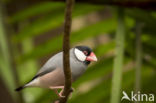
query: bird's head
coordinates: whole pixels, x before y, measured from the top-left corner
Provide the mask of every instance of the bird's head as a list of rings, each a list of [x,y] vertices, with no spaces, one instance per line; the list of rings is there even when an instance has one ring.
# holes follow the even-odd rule
[[[96,56],[93,52],[92,49],[86,46],[76,46],[74,50],[74,53],[76,57],[79,61],[83,62],[88,65],[88,63],[89,65],[91,61],[97,61],[97,57]]]

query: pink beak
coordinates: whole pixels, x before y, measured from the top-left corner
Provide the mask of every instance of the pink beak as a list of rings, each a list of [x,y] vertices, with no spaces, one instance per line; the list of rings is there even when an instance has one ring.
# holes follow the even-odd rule
[[[86,60],[89,61],[97,61],[97,57],[96,56],[92,51],[89,56],[87,56]]]

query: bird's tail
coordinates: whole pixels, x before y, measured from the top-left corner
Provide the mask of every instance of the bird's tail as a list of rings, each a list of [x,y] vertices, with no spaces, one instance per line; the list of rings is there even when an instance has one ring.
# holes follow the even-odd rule
[[[14,90],[16,91],[20,91],[27,87],[29,87],[34,86],[35,82],[34,83],[32,79],[31,81],[30,81],[24,85],[19,87]]]
[[[21,86],[17,88],[16,87],[15,91],[20,91],[25,88],[25,86]]]
[[[25,88],[28,87],[36,86],[36,81],[38,84],[38,79],[35,79],[39,76],[38,75],[36,76],[30,81],[24,85],[19,87],[14,90],[16,91],[20,91]]]

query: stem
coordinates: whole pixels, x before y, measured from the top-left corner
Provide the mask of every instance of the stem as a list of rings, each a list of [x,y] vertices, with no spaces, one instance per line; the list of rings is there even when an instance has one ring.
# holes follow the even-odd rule
[[[135,78],[136,78],[135,81],[135,92],[138,93],[136,92],[140,91],[141,77],[141,72],[142,58],[142,50],[141,37],[142,25],[143,27],[142,23],[136,23],[136,63],[135,67],[136,65],[135,69],[136,67]]]
[[[122,8],[119,8],[118,11],[118,25],[116,33],[116,48],[115,52],[114,65],[113,71],[112,86],[111,102],[112,103],[119,103],[120,96],[121,82],[122,74],[123,62],[124,50],[124,46],[125,32],[124,17],[124,12]]]
[[[63,44],[63,63],[64,69],[65,81],[65,85],[63,95],[66,97],[64,98],[60,98],[60,99],[59,103],[66,103],[69,95],[71,91],[72,78],[71,77],[70,62],[69,58],[70,54],[69,55],[70,45],[70,34],[71,30],[72,16],[72,9],[74,4],[74,0],[66,0],[66,4],[65,17],[64,31]]]

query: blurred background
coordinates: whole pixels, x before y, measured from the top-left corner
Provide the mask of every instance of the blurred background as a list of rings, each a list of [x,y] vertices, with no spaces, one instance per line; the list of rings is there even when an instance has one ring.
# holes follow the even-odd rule
[[[109,103],[113,94],[112,90],[119,82],[119,87],[120,91],[119,96],[121,99],[123,89],[130,95],[130,91],[138,91],[149,94],[149,93],[156,94],[156,34],[156,14],[153,0],[148,0],[142,3],[132,0],[132,3],[127,1],[113,3],[114,0],[104,3],[97,0],[86,1],[78,0],[77,1],[74,6],[72,15],[73,19],[71,37],[71,47],[78,45],[85,45],[90,46],[98,57],[98,62],[91,64],[88,69],[82,77],[72,84],[75,90],[68,102],[71,103]],[[57,98],[57,97],[53,91],[47,89],[35,88],[28,88],[18,93],[14,91],[15,88],[29,81],[49,58],[56,53],[62,50],[62,39],[64,19],[65,3],[63,2],[41,2],[41,0],[1,0],[0,3],[0,103],[50,103]],[[112,84],[112,75],[114,75],[113,82],[115,84]],[[121,56],[117,51],[121,51]],[[130,102],[126,100],[122,102]],[[115,78],[115,75],[120,78]],[[113,70],[114,67],[117,70]],[[119,59],[114,60],[115,58]]]

